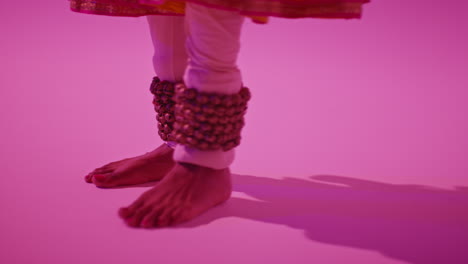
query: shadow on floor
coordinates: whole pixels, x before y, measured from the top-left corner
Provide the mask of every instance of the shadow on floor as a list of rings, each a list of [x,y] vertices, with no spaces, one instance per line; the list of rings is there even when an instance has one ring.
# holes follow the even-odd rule
[[[328,175],[311,176],[309,180],[293,178],[275,179],[244,175],[233,175],[234,191],[243,192],[261,201],[257,201],[234,197],[224,204],[213,209],[178,228],[189,228],[206,224],[223,217],[239,217],[263,222],[283,225],[293,228],[303,230],[306,237],[311,240],[334,245],[377,251],[388,257],[417,264],[439,263],[462,264],[468,263],[468,201],[468,187],[458,187],[454,190],[446,190],[420,185],[397,185],[338,176]]]

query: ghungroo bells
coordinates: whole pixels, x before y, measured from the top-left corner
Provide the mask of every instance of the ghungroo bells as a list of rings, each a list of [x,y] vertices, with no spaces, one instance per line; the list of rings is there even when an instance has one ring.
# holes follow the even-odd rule
[[[241,130],[244,125],[244,118],[247,108],[247,103],[251,97],[250,90],[246,87],[242,87],[238,93],[229,95],[216,93],[200,92],[193,88],[187,88],[184,83],[178,83],[174,85],[175,91],[175,100],[174,112],[176,117],[173,126],[172,134],[173,140],[178,143],[202,150],[220,150],[227,151],[239,145],[241,138]]]
[[[174,101],[175,90],[174,89],[174,83],[167,81],[161,81],[159,77],[155,76],[150,86],[150,92],[154,95],[152,103],[157,114],[156,118],[158,122],[158,133],[162,140],[167,141],[173,141],[172,133],[175,120],[174,109],[175,102]]]

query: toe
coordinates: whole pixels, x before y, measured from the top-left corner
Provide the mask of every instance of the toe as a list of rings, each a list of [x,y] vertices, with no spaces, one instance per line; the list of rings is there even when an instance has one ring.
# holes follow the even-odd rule
[[[84,178],[87,183],[92,183],[92,174],[91,173],[87,175],[86,174],[85,178]]]
[[[98,181],[102,182],[107,180],[108,176],[109,175],[103,174],[96,174],[94,175],[93,175],[95,180]]]
[[[92,172],[90,173],[93,174],[99,174],[111,172],[115,169],[111,166],[107,165],[96,169]]]
[[[110,179],[112,179],[114,178],[114,174],[112,173],[109,173],[105,174],[96,174],[92,176],[92,182],[98,187],[104,188],[109,187],[114,187],[115,185],[114,181]]]
[[[156,223],[158,227],[164,227],[169,225],[172,219],[171,216],[173,211],[174,211],[178,208],[166,208],[157,218]]]
[[[118,212],[119,216],[124,219],[127,219],[131,217],[135,214],[136,210],[143,205],[143,202],[141,198],[139,198],[129,206],[127,207],[121,207]]]
[[[126,219],[126,221],[129,226],[136,227],[140,227],[141,222],[144,217],[150,212],[151,212],[151,208],[141,206],[143,207],[138,208],[132,216]]]
[[[127,207],[123,207],[119,209],[118,213],[121,218],[126,219],[132,216],[133,215],[133,211],[131,210]]]
[[[148,228],[152,228],[156,226],[156,220],[159,214],[160,214],[160,210],[158,209],[154,209],[146,215],[142,220],[141,223],[141,227]]]

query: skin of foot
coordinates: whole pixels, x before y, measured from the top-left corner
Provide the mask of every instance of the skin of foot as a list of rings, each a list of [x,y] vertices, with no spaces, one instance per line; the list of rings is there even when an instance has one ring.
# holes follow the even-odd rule
[[[137,227],[150,228],[172,226],[188,221],[192,219],[213,207],[222,203],[230,198],[232,189],[231,174],[229,168],[219,170],[191,164],[177,162],[171,171],[155,186],[141,195],[140,197],[129,206],[120,208],[119,215],[125,222],[128,226]]]
[[[104,188],[110,188],[120,186],[140,184],[155,181],[161,180],[176,164],[172,157],[174,150],[166,144],[164,143],[152,151],[142,155],[109,163],[97,169],[85,176],[85,181],[89,183],[94,183],[97,187]]]

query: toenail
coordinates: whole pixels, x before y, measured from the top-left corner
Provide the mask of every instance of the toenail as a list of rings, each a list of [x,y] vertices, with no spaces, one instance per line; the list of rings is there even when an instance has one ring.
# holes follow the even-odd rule
[[[94,178],[99,181],[105,180],[106,178],[106,176],[105,175],[97,174],[93,176],[95,177]]]

